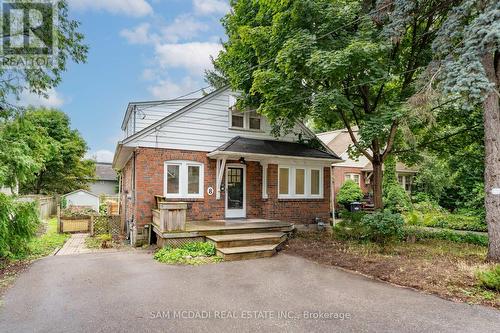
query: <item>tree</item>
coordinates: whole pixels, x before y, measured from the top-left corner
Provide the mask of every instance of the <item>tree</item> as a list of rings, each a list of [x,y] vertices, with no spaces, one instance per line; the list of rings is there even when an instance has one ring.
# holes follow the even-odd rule
[[[43,156],[42,166],[34,174],[32,178],[29,178],[24,181],[20,180],[21,192],[26,193],[66,193],[70,191],[82,188],[87,188],[89,180],[94,178],[95,169],[95,165],[93,161],[84,159],[84,156],[87,150],[87,145],[77,130],[71,129],[69,117],[64,113],[58,110],[41,108],[37,109],[29,108],[22,117],[20,117],[13,123],[28,123],[31,128],[42,135],[45,145],[41,148],[41,152],[35,150],[34,155]]]
[[[473,115],[476,106],[482,106],[483,113],[485,160],[485,198],[486,220],[488,227],[489,240],[488,259],[494,261],[500,261],[500,172],[500,109],[499,103],[500,75],[500,2],[493,0],[463,0],[451,9],[434,42],[433,49],[436,60],[432,65],[431,70],[436,80],[438,91],[452,98],[458,98],[460,102],[456,106],[457,110],[468,112]]]
[[[452,3],[439,1],[386,1],[382,2],[311,0],[293,0],[277,2],[242,0],[231,2],[233,11],[222,20],[229,39],[214,63],[216,71],[207,74],[207,80],[215,84],[227,81],[234,88],[242,92],[239,107],[253,107],[270,119],[276,135],[291,129],[297,120],[303,120],[309,116],[322,123],[331,124],[340,121],[347,129],[354,144],[352,155],[365,155],[373,165],[373,187],[375,208],[383,208],[382,193],[383,165],[401,134],[400,124],[410,111],[404,103],[415,93],[415,81],[432,59],[431,44]],[[359,127],[359,138],[354,135],[354,126]]]
[[[39,64],[29,68],[14,68],[0,67],[0,118],[5,118],[11,115],[14,110],[8,101],[12,96],[19,97],[24,90],[46,97],[48,91],[59,84],[62,78],[62,74],[66,69],[68,60],[71,59],[77,63],[81,63],[85,62],[88,48],[83,42],[84,36],[77,30],[80,24],[79,22],[69,19],[68,6],[66,0],[61,0],[57,2],[58,17],[58,24],[54,27],[56,33],[58,52],[54,67],[45,67]],[[39,28],[38,33],[42,34],[42,41],[45,36],[53,31]],[[2,38],[4,39],[12,37],[5,31]],[[1,24],[5,25],[7,18],[4,17]],[[18,3],[29,2],[24,0],[19,0]]]

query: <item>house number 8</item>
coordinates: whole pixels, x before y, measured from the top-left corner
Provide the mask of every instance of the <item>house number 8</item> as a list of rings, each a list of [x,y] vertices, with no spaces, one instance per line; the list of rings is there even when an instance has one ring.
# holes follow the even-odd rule
[[[208,187],[207,190],[207,194],[210,196],[212,196],[214,192],[214,191],[213,187]]]

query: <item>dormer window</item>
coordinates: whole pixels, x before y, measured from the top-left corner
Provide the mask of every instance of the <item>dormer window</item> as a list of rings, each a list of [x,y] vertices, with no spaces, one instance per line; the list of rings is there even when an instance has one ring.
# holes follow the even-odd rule
[[[262,117],[255,111],[239,111],[236,106],[236,99],[234,96],[230,96],[229,101],[230,125],[229,123],[230,128],[235,129],[257,131],[262,131]]]

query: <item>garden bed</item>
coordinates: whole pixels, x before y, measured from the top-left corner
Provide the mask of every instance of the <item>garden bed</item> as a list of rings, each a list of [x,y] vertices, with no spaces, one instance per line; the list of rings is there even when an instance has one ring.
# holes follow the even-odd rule
[[[388,282],[417,289],[456,301],[488,305],[500,309],[500,293],[494,291],[481,288],[475,276],[477,271],[492,268],[493,265],[485,263],[487,248],[479,245],[459,243],[436,239],[425,239],[414,243],[400,242],[381,254],[379,246],[372,243],[361,243],[354,241],[337,240],[327,233],[307,233],[299,232],[289,243],[286,249],[286,253],[307,258],[322,264],[337,266],[354,271]]]

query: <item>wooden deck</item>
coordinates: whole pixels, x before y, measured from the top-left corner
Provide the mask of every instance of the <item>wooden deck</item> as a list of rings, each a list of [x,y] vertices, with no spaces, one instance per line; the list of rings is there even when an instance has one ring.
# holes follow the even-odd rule
[[[229,220],[194,221],[187,221],[185,231],[175,232],[168,232],[160,233],[158,226],[153,224],[153,227],[156,233],[162,235],[163,238],[171,238],[194,237],[229,234],[252,232],[271,232],[275,231],[286,232],[290,232],[294,230],[294,225],[290,223],[278,220],[256,219],[234,219]]]

